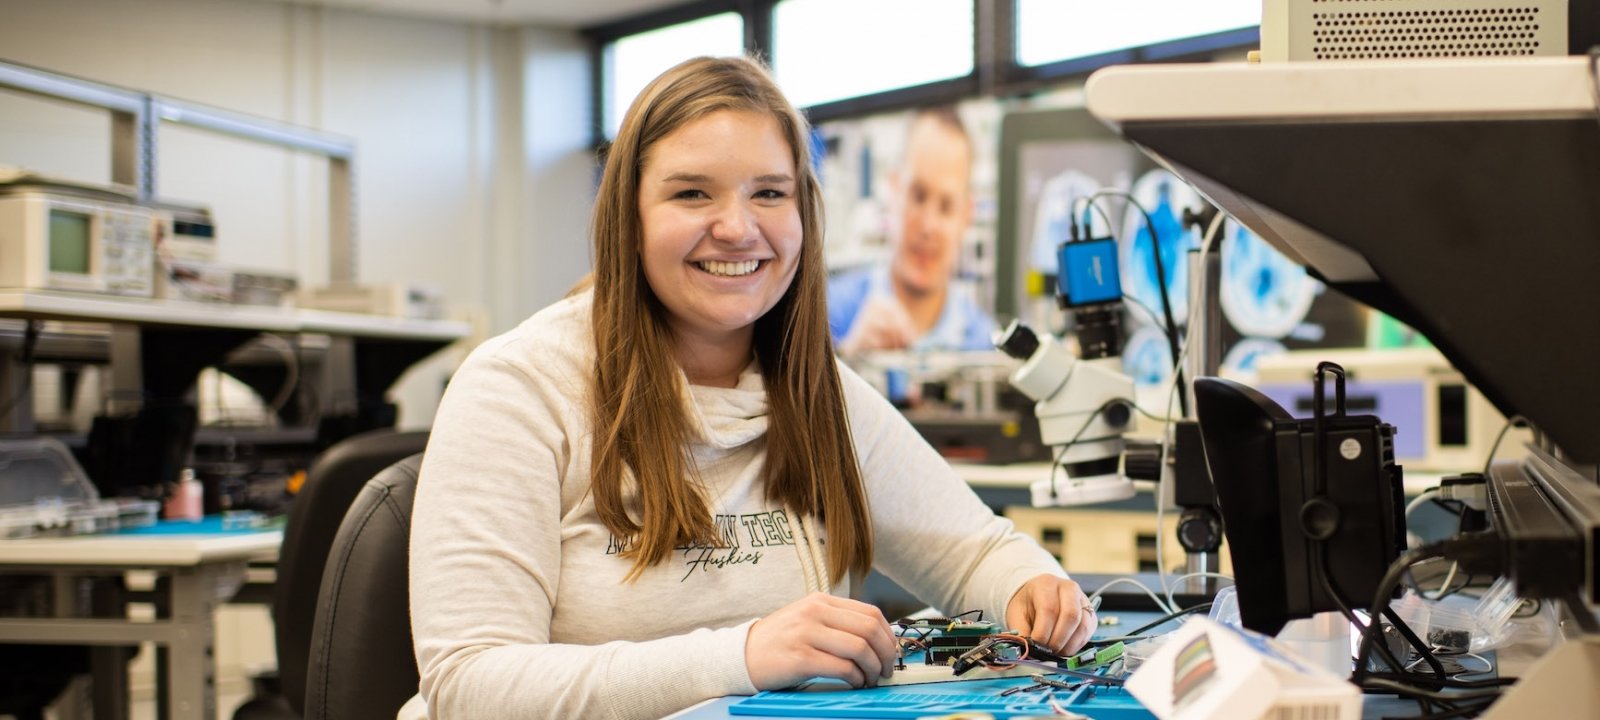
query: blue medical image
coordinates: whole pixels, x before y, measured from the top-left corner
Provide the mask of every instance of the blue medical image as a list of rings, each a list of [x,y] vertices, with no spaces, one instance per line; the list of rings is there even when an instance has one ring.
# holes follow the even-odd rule
[[[1204,204],[1196,192],[1167,171],[1155,170],[1146,174],[1135,183],[1132,194],[1150,214],[1149,221],[1131,204],[1123,217],[1123,275],[1126,292],[1159,313],[1162,309],[1159,278],[1164,275],[1168,296],[1175,321],[1181,326],[1186,323],[1188,283],[1187,270],[1187,251],[1198,247],[1197,232],[1183,228],[1182,217],[1184,209],[1197,210]],[[1162,274],[1158,275],[1155,252],[1160,252]]]
[[[1221,252],[1221,274],[1220,303],[1227,319],[1243,336],[1284,339],[1304,321],[1320,289],[1320,283],[1307,275],[1304,269],[1244,227],[1230,221]]]
[[[1157,325],[1147,325],[1133,332],[1124,347],[1122,355],[1123,371],[1132,378],[1137,386],[1150,387],[1162,385],[1172,372],[1174,360],[1165,334]]]

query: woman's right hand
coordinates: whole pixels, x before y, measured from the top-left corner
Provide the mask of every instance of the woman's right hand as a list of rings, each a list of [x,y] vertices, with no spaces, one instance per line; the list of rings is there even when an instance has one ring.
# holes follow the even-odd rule
[[[848,357],[872,351],[905,349],[916,341],[918,334],[910,316],[897,300],[888,297],[874,296],[868,299],[860,310],[846,335],[838,344],[839,353]]]
[[[759,690],[782,689],[815,677],[838,678],[857,688],[876,686],[879,679],[890,677],[897,658],[897,643],[883,614],[874,606],[854,600],[815,592],[755,622],[749,630],[745,649],[747,670],[754,686]]]

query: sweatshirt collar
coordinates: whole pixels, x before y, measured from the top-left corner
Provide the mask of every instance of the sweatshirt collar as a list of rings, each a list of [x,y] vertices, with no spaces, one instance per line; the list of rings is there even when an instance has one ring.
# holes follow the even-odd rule
[[[722,449],[731,449],[748,443],[764,434],[768,426],[768,404],[766,391],[758,363],[754,360],[741,371],[736,387],[722,388],[692,385],[687,384],[690,402],[691,422],[698,429],[701,442]]]

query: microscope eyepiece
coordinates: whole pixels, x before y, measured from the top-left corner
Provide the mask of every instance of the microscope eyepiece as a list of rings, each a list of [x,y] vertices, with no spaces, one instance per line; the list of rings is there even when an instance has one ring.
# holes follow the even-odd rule
[[[1014,359],[1026,361],[1038,350],[1040,344],[1037,336],[1033,330],[1019,320],[1014,320],[996,336],[995,343],[998,348]]]

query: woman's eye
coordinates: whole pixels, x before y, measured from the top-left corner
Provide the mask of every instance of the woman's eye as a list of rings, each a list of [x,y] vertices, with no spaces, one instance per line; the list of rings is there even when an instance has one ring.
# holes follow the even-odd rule
[[[680,199],[703,199],[708,197],[703,191],[696,189],[687,189],[675,193],[674,197]]]
[[[781,199],[789,196],[785,191],[774,189],[765,189],[757,192],[755,196],[759,199],[764,199],[768,200]]]

